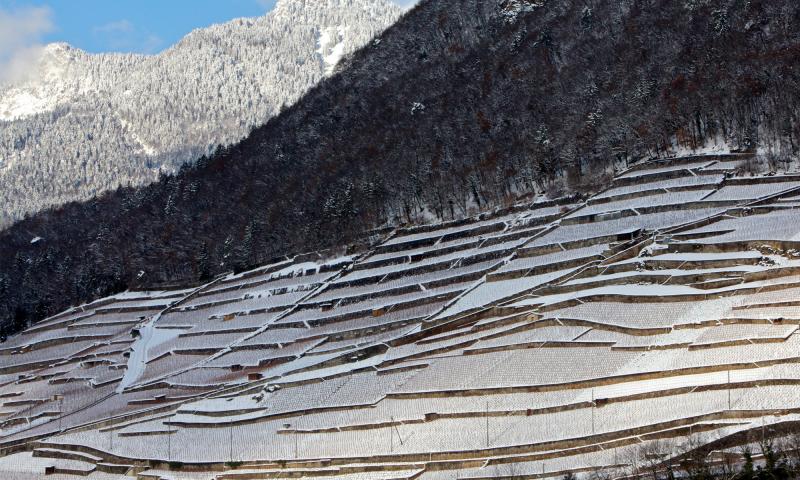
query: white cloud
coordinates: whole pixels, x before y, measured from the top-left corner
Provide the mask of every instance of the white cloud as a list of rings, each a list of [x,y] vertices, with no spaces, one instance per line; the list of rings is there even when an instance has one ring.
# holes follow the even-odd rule
[[[35,69],[42,50],[42,36],[53,29],[52,16],[51,10],[46,7],[28,7],[11,11],[0,9],[0,83],[19,81],[35,73]]]
[[[127,20],[118,20],[99,26],[93,28],[93,33],[98,34],[111,34],[130,33],[135,30],[132,23]]]
[[[163,44],[163,40],[158,36],[148,31],[138,29],[133,23],[126,19],[122,19],[97,26],[92,29],[92,34],[103,42],[106,50],[115,51],[128,51],[147,54],[156,53]]]

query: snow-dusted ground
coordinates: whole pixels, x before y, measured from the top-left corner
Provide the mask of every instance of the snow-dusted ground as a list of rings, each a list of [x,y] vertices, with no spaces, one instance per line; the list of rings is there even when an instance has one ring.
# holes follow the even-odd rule
[[[0,472],[32,476],[53,465],[91,467],[113,454],[115,461],[144,466],[149,461],[238,465],[225,477],[423,478],[476,478],[572,471],[584,476],[589,468],[632,469],[648,441],[643,434],[661,432],[675,455],[687,445],[686,427],[696,442],[714,441],[740,431],[799,419],[790,409],[799,408],[800,314],[800,222],[791,202],[769,196],[795,188],[794,179],[776,176],[744,180],[699,172],[740,158],[663,161],[635,167],[582,209],[541,203],[510,213],[463,223],[397,230],[390,238],[353,257],[285,261],[221,279],[198,289],[123,293],[52,318],[11,339],[0,350],[0,443],[36,438],[50,449],[0,459]],[[148,473],[165,478],[217,478],[221,473],[168,470],[166,463]],[[336,458],[335,466],[314,467],[292,461]],[[473,463],[445,463],[456,452]],[[739,207],[767,197],[757,210]],[[91,459],[74,460],[75,451],[90,452]],[[113,474],[94,472],[88,478],[116,478]]]

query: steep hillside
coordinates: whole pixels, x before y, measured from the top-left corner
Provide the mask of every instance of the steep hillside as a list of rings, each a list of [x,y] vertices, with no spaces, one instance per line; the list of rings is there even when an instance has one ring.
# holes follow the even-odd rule
[[[21,325],[73,305],[132,286],[195,282],[225,271],[261,264],[276,256],[355,241],[371,228],[387,224],[435,218],[447,220],[515,201],[518,195],[546,191],[553,197],[566,190],[585,194],[609,182],[608,172],[632,160],[717,141],[736,149],[763,149],[767,168],[787,168],[798,143],[797,101],[800,94],[798,70],[800,4],[786,0],[765,2],[713,0],[699,2],[647,1],[443,1],[427,0],[342,65],[341,73],[322,82],[298,103],[242,141],[146,188],[122,190],[85,203],[45,212],[14,226],[0,237],[0,315]]]
[[[31,79],[16,84],[0,86],[0,228],[27,213],[74,200],[84,200],[120,185],[137,185],[157,180],[161,172],[173,172],[182,164],[212,151],[217,145],[237,142],[286,106],[293,103],[334,69],[339,60],[376,36],[399,17],[401,10],[388,0],[280,0],[274,10],[260,18],[245,18],[193,31],[173,47],[157,55],[89,54],[65,44],[47,45],[38,65],[38,73]]]
[[[748,154],[698,156],[643,163],[618,175],[600,192],[583,201],[567,198],[557,203],[527,202],[493,215],[390,231],[357,253],[297,256],[180,290],[127,292],[74,308],[46,320],[0,345],[0,475],[18,480],[38,479],[48,470],[63,480],[161,479],[226,480],[303,478],[337,480],[563,479],[646,478],[746,478],[746,448],[764,471],[757,478],[796,478],[800,468],[797,446],[800,420],[800,305],[800,175],[750,176],[747,171]]]

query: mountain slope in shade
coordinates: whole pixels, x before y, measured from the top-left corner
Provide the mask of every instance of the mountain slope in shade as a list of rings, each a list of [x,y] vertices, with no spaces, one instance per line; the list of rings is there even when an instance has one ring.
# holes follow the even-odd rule
[[[160,171],[169,171],[214,149],[216,145],[233,143],[295,101],[326,75],[332,74],[339,60],[377,35],[399,17],[401,9],[387,0],[280,0],[274,10],[260,18],[243,18],[193,31],[173,47],[157,55],[111,54],[89,54],[66,44],[51,44],[44,48],[35,78],[17,84],[0,86],[0,227],[24,214],[72,200],[85,199],[117,185],[145,183],[157,179]]]

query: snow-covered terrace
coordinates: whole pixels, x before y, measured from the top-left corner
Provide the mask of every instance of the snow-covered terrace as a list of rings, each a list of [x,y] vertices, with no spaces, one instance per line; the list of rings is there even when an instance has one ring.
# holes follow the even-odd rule
[[[501,475],[552,477],[601,469],[624,470],[656,436],[682,444],[689,435],[709,441],[763,426],[800,420],[800,335],[800,268],[797,251],[800,228],[792,202],[800,181],[791,177],[731,177],[746,156],[715,155],[644,163],[624,173],[606,190],[577,206],[574,201],[533,205],[469,220],[400,230],[361,254],[350,257],[299,256],[183,291],[126,293],[81,306],[45,321],[0,347],[0,446],[23,445],[23,451],[0,458],[0,469],[24,480],[55,467],[53,478],[118,478],[131,467],[143,478],[271,478],[388,479],[491,478]]]

